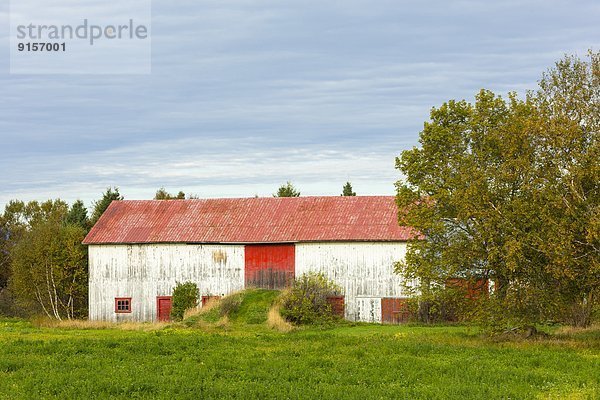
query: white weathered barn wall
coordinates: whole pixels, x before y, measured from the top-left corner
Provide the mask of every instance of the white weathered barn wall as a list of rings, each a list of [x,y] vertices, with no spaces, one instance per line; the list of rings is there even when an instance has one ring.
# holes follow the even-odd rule
[[[171,295],[176,282],[192,281],[198,285],[201,295],[224,295],[244,288],[244,245],[146,244],[144,245],[89,245],[89,318],[93,320],[122,321],[130,320],[143,321],[156,321],[156,297]],[[114,297],[132,297],[132,314],[118,314],[114,312]]]
[[[381,322],[381,297],[408,297],[402,285],[403,281],[399,275],[394,273],[394,264],[404,259],[406,252],[406,244],[397,242],[341,242],[339,243],[302,243],[296,244],[296,277],[310,271],[321,272],[342,287],[344,291],[346,308],[346,318],[355,321]]]
[[[355,303],[356,310],[355,315],[355,320],[358,321],[374,323],[382,323],[382,297],[363,297],[361,296],[356,298]]]
[[[143,245],[89,245],[90,268],[89,315],[91,320],[124,321],[128,320],[151,321],[156,319],[156,297],[170,295],[177,281],[192,281],[198,284],[201,295],[221,295],[244,289],[244,245],[147,244]],[[322,272],[344,289],[347,319],[359,321],[381,322],[381,297],[407,297],[400,276],[394,273],[394,263],[403,259],[406,251],[406,243],[357,242],[331,243],[296,243],[295,257],[296,277],[308,271]],[[132,314],[115,314],[114,309],[114,297],[132,297]]]

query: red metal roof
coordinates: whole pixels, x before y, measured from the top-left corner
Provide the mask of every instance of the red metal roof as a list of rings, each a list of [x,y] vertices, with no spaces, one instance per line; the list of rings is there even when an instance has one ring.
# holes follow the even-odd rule
[[[331,197],[263,198],[171,200],[113,201],[84,240],[84,244],[151,243],[267,243],[333,241],[407,241],[410,237],[410,228],[398,226],[396,205],[393,196],[366,196],[348,197],[337,196]]]

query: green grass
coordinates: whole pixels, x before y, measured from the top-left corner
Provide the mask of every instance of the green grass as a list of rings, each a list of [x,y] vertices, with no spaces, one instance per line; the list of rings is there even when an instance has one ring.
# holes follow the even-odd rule
[[[262,289],[249,289],[244,291],[235,293],[222,300],[217,307],[212,308],[208,311],[185,319],[183,325],[189,327],[197,325],[202,325],[206,328],[206,324],[198,324],[199,321],[210,324],[217,324],[223,316],[227,316],[228,320],[236,325],[245,324],[253,325],[264,324],[267,320],[267,313],[274,303],[280,293],[279,291]]]
[[[267,320],[267,314],[280,292],[274,290],[254,289],[252,290],[247,290],[241,293],[242,297],[242,301],[238,309],[230,315],[231,321],[249,324],[264,324]]]
[[[265,291],[253,291],[245,295],[227,328],[200,329],[176,323],[159,330],[85,329],[38,328],[26,320],[0,320],[0,399],[28,399],[37,398],[75,399],[118,398],[122,399],[161,398],[177,399],[272,398],[341,399],[345,398],[448,399],[508,399],[557,398],[588,399],[600,398],[600,330],[568,333],[534,341],[493,341],[484,337],[474,328],[463,326],[383,326],[363,324],[347,324],[329,329],[307,328],[285,334],[271,331],[261,321],[277,293]]]

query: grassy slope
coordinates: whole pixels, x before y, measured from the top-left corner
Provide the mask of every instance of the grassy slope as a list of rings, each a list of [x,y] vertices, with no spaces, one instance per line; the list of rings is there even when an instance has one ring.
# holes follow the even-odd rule
[[[272,292],[256,291],[247,295],[226,329],[203,330],[177,325],[154,331],[109,329],[97,330],[36,328],[28,322],[13,320],[0,321],[0,398],[245,398],[424,398],[488,399],[499,398],[600,398],[600,331],[590,332],[541,341],[495,343],[484,339],[469,327],[440,327],[349,325],[326,330],[306,329],[286,334],[272,332],[262,324],[246,324],[260,320],[275,296]]]
[[[278,296],[280,292],[272,290],[257,289],[253,290],[247,290],[243,292],[243,299],[238,310],[232,314],[231,319],[234,322],[253,324],[261,324],[266,322],[267,318],[267,313]]]

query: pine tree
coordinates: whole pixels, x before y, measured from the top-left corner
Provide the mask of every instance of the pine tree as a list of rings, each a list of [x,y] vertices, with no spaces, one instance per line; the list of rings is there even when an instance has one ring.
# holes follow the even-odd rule
[[[356,196],[356,194],[353,190],[352,186],[350,182],[346,182],[346,183],[343,187],[343,191],[341,195],[342,196]]]
[[[275,197],[299,197],[300,193],[289,180],[287,183],[279,188],[276,194],[272,195]]]

